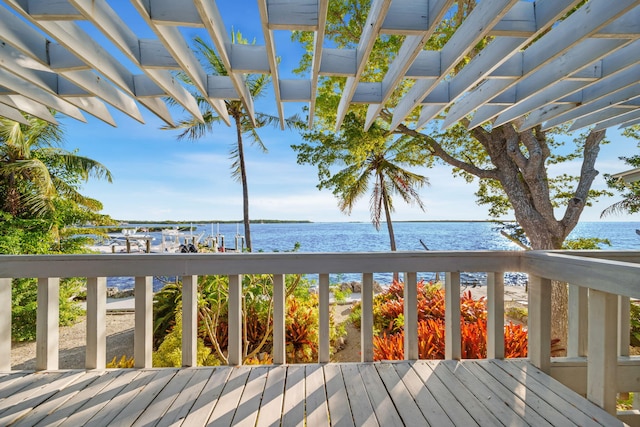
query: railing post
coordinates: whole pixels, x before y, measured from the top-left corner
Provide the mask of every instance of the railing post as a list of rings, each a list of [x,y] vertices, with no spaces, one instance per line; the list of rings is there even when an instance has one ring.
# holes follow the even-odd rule
[[[548,374],[550,373],[551,320],[551,280],[534,275],[530,275],[529,280],[528,303],[529,308],[528,315],[528,353],[530,362],[542,371]]]
[[[488,310],[487,327],[487,359],[504,359],[504,272],[495,273],[491,272],[487,274],[487,306]]]
[[[12,304],[12,280],[9,278],[0,278],[0,353],[7,356],[0,358],[0,371],[11,371],[11,346],[12,342],[11,337],[11,326]]]
[[[373,273],[363,273],[362,278],[361,315],[361,362],[372,362],[374,354],[373,353]]]
[[[618,299],[618,356],[629,356],[630,336],[630,298],[619,294]]]
[[[405,360],[418,360],[419,356],[417,324],[418,320],[417,313],[417,273],[412,272],[410,273],[405,273],[404,294],[404,356]]]
[[[591,319],[589,326],[589,337],[587,367],[587,398],[611,414],[616,414],[617,347],[618,300],[617,295],[590,289],[589,294],[589,311]]]
[[[182,367],[189,367],[197,366],[197,331],[198,327],[197,322],[198,305],[197,290],[197,275],[182,276]]]
[[[329,274],[319,274],[319,342],[318,363],[328,363],[330,359],[330,348],[329,325],[329,285],[330,287],[329,278]]]
[[[37,301],[36,351],[36,370],[58,370],[59,346],[59,278],[38,278]]]
[[[242,364],[242,287],[242,275],[229,275],[228,320],[228,365],[238,366]]]
[[[274,298],[274,318],[273,322],[274,326],[273,333],[273,360],[275,364],[282,364],[286,363],[286,351],[285,310],[286,305],[285,275],[281,274],[274,274],[273,278],[274,288],[273,296]]]
[[[152,368],[153,316],[152,285],[152,277],[146,276],[144,277],[135,277],[134,291],[135,295],[134,304],[135,309],[134,350],[134,366],[137,368]]]
[[[85,365],[86,369],[105,369],[106,365],[106,277],[93,277],[87,279],[86,338],[86,356]]]
[[[460,360],[461,356],[461,329],[460,318],[461,314],[460,305],[460,272],[447,272],[445,275],[445,359],[449,359]]]
[[[587,356],[588,328],[588,289],[577,285],[568,284],[568,327],[567,350],[567,357],[582,357]]]

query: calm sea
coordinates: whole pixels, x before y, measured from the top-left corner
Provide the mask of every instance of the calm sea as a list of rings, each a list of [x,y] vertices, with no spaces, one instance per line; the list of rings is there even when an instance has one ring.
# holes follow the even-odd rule
[[[385,251],[389,250],[389,240],[385,225],[378,231],[369,223],[283,223],[279,224],[253,224],[251,229],[254,251],[292,251],[298,242],[300,252],[352,252]],[[394,224],[397,248],[401,251],[424,250],[421,240],[430,250],[520,250],[517,246],[501,235],[495,224],[487,222],[399,222]],[[640,235],[636,234],[636,229],[640,229],[640,222],[585,222],[579,224],[569,238],[594,237],[608,239],[612,246],[603,246],[603,249],[620,250],[640,250]],[[227,246],[234,246],[234,237],[238,232],[242,234],[242,225],[234,224],[192,224],[196,234],[202,232],[206,235],[220,233],[224,235]],[[131,288],[133,283],[131,278],[111,278],[108,285],[123,288]],[[484,276],[480,274],[467,274],[462,277],[463,282],[475,285],[484,283]],[[506,283],[512,285],[523,285],[526,281],[526,275],[516,274],[507,276]],[[359,275],[341,275],[336,277],[332,276],[332,281],[344,281],[359,280]],[[374,278],[381,283],[388,283],[391,279],[391,274],[379,274]],[[156,290],[163,285],[156,280],[154,286]],[[160,233],[150,233],[156,235],[156,241],[160,242]],[[422,278],[431,279],[428,274]]]

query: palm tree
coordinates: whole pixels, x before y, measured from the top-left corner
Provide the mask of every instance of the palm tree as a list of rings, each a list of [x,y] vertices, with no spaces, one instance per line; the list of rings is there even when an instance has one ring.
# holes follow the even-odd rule
[[[233,178],[241,182],[243,195],[243,220],[247,250],[251,251],[252,247],[250,227],[249,200],[243,138],[246,137],[265,154],[268,150],[255,129],[270,125],[275,126],[280,122],[278,117],[259,112],[255,112],[255,126],[253,125],[249,115],[240,100],[224,100],[229,116],[233,118],[236,130],[236,142],[230,150],[230,156],[233,161],[231,168]],[[197,101],[202,112],[204,122],[198,121],[194,116],[181,121],[174,127],[163,127],[163,129],[185,129],[178,136],[179,140],[185,138],[192,140],[197,140],[214,132],[214,127],[222,122],[205,97],[196,92],[192,94]],[[203,64],[207,72],[214,75],[223,76],[228,75],[225,67],[217,53],[200,38],[195,37],[195,48],[203,60]],[[245,76],[245,82],[252,97],[256,99],[264,95],[266,87],[270,80],[270,75],[264,74],[250,74]],[[296,114],[284,120],[288,129],[300,128],[304,125]],[[247,44],[247,40],[242,37],[241,32],[232,34],[232,43]],[[182,77],[187,83],[191,83],[188,76],[182,75]]]
[[[79,194],[79,184],[91,177],[104,178],[111,182],[112,178],[110,171],[100,163],[61,148],[64,138],[62,127],[28,115],[24,115],[29,125],[22,124],[6,119],[0,119],[0,192],[4,192],[4,203],[2,209],[14,216],[25,215],[32,217],[42,217],[54,211],[54,198],[61,197],[93,210],[101,204],[96,200]]]

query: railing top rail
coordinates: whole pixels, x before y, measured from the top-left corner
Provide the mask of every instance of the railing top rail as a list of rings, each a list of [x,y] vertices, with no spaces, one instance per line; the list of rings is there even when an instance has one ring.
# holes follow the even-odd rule
[[[583,257],[557,252],[531,251],[522,254],[522,266],[526,272],[551,279],[565,282],[605,292],[636,298],[640,298],[640,264],[606,259]]]
[[[207,254],[114,254],[80,255],[0,255],[0,277],[16,278],[29,277],[96,277],[172,275],[241,274],[286,274],[342,273],[409,272],[449,271],[454,272],[522,271],[520,263],[520,251],[405,251],[391,252],[285,253],[229,253]]]

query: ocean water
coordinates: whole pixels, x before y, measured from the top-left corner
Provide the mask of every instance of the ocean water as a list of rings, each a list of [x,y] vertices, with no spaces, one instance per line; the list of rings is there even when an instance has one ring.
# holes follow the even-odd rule
[[[389,239],[385,225],[378,231],[369,223],[280,223],[276,224],[253,224],[251,229],[254,251],[275,252],[292,251],[298,242],[300,252],[376,252],[389,250]],[[495,224],[488,222],[399,222],[393,224],[398,251],[424,251],[423,243],[431,250],[521,250],[517,246],[501,235]],[[568,238],[596,237],[610,240],[611,246],[603,246],[603,249],[616,250],[640,250],[640,237],[635,230],[640,228],[640,222],[584,222],[579,224]],[[243,234],[242,224],[193,224],[193,229],[196,234],[203,232],[207,235],[219,233],[225,235],[226,246],[234,246],[234,237],[237,233]],[[460,276],[463,284],[469,286],[483,285],[486,279],[484,274],[471,273]],[[133,287],[133,278],[109,278],[108,286],[126,289]],[[508,274],[505,279],[506,285],[525,285],[527,279],[525,274]],[[345,274],[338,276],[331,275],[332,282],[360,280],[360,274]],[[383,284],[391,282],[391,273],[375,274],[374,279]],[[162,282],[156,278],[154,282],[154,291],[162,287]],[[425,273],[419,277],[428,280],[433,279],[433,273]],[[161,233],[152,233],[158,243],[161,239]]]

